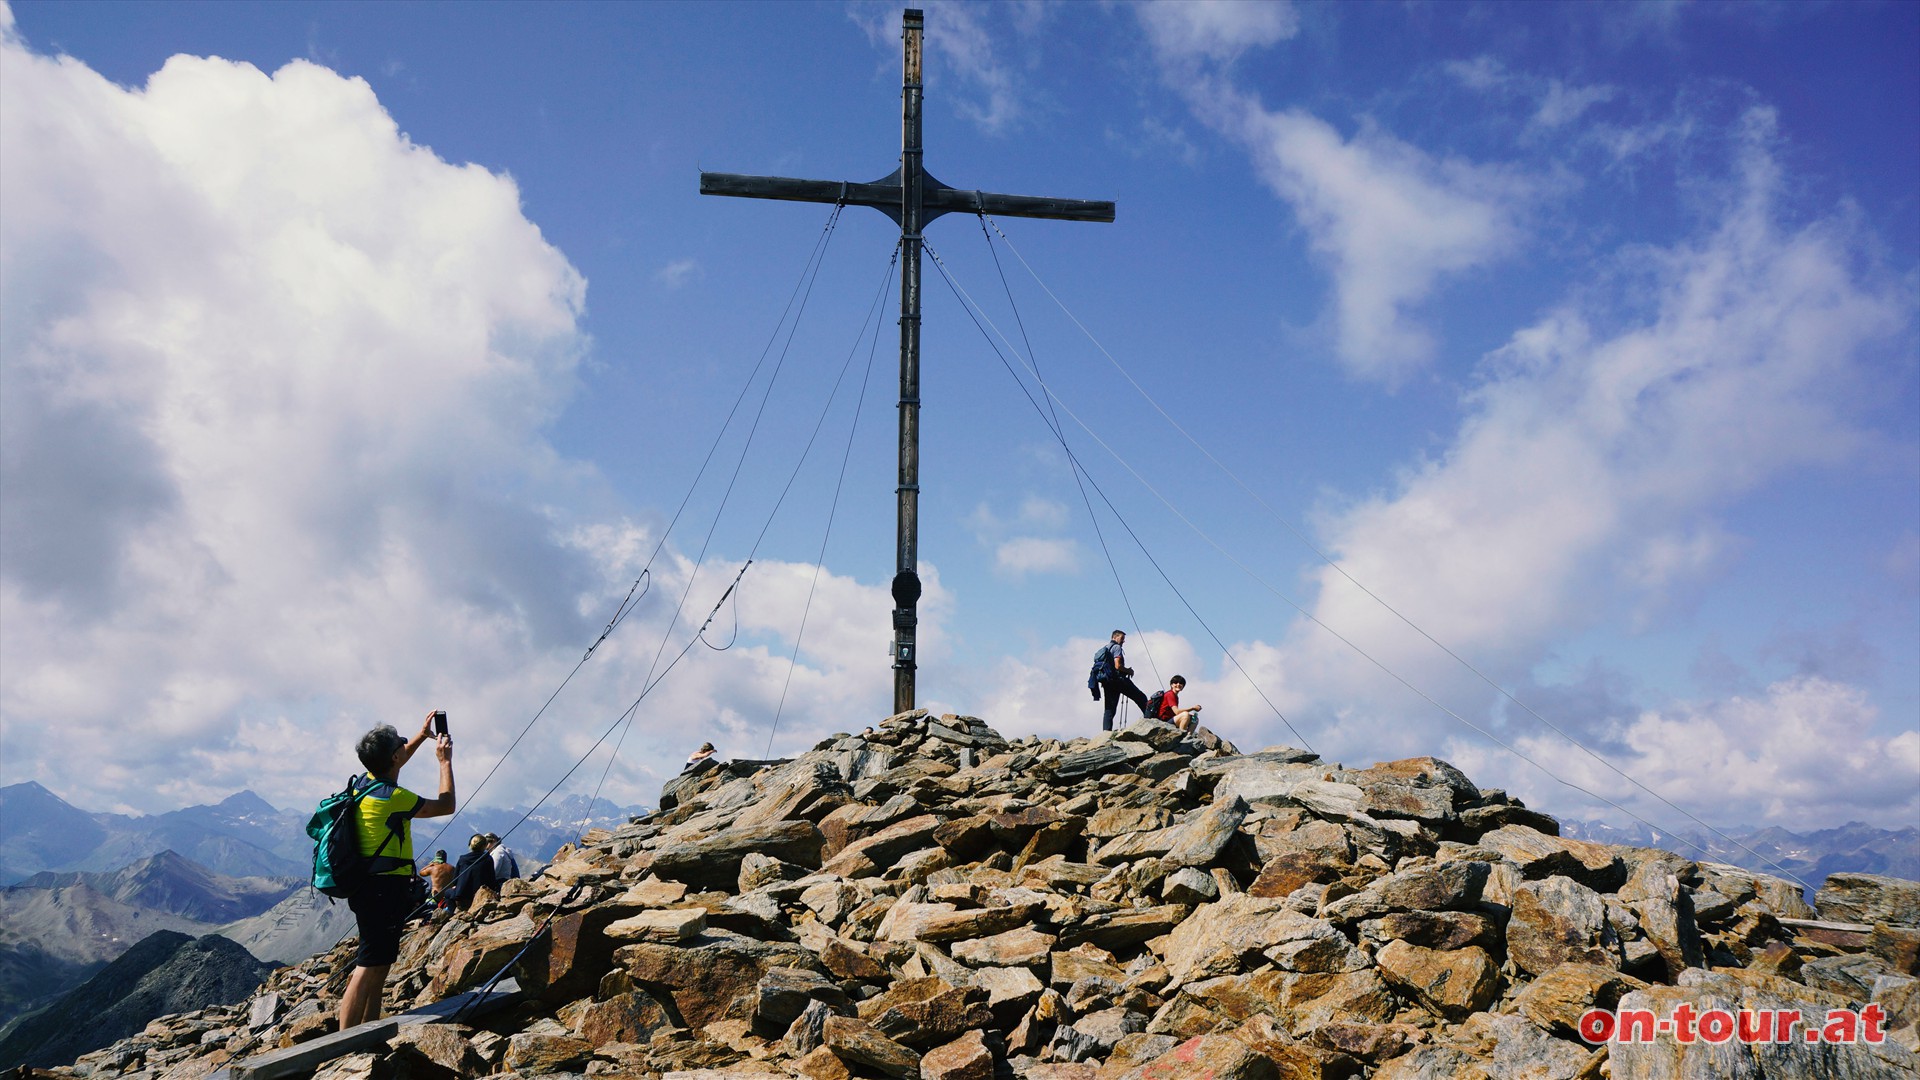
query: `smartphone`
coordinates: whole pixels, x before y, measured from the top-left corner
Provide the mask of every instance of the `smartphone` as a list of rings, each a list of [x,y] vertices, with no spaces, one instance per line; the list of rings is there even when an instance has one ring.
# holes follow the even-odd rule
[[[434,711],[431,716],[434,734],[438,736],[447,736],[448,732],[447,712],[443,711]]]

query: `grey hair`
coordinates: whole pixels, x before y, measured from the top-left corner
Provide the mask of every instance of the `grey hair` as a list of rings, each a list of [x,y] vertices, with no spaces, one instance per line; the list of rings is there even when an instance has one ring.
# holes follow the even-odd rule
[[[367,732],[358,743],[356,750],[358,758],[370,774],[378,774],[390,768],[394,756],[407,742],[392,725],[380,725]]]

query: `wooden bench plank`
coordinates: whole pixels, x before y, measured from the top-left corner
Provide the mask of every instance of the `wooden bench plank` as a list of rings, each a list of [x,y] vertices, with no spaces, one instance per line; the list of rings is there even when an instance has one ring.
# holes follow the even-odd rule
[[[1872,932],[1873,926],[1869,924],[1856,924],[1792,918],[1780,918],[1776,920],[1782,925],[1788,927],[1837,932],[1867,934]]]
[[[473,990],[401,1014],[385,1017],[299,1044],[257,1055],[223,1069],[208,1080],[273,1080],[310,1071],[338,1057],[387,1043],[404,1028],[447,1020],[464,1009],[467,1017],[478,1017],[517,1001],[521,993],[516,979],[503,979],[491,991]]]

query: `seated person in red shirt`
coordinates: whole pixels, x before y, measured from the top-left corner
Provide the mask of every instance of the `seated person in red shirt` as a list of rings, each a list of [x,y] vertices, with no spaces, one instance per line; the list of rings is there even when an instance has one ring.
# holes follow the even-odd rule
[[[1181,707],[1178,694],[1187,686],[1184,676],[1174,675],[1160,699],[1160,706],[1157,718],[1161,720],[1171,722],[1183,732],[1191,731],[1197,723],[1197,713],[1202,710],[1200,705]]]

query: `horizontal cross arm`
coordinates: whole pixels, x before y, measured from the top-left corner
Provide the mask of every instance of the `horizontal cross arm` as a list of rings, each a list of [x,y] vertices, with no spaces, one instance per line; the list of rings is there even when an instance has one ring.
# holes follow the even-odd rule
[[[700,194],[870,206],[897,210],[901,201],[901,190],[897,179],[892,183],[866,183],[797,179],[724,173],[702,172],[700,176]]]
[[[1001,217],[1016,217],[1101,222],[1112,222],[1115,218],[1115,203],[1103,201],[1012,195],[959,189],[930,184],[922,197],[928,218],[947,212],[983,213]]]
[[[903,194],[897,173],[880,181],[863,183],[704,172],[700,174],[700,194],[867,206],[871,206],[898,218]],[[1114,202],[1001,194],[950,187],[928,177],[922,191],[923,223],[949,212],[984,213],[997,216],[1104,222],[1112,222],[1116,215]]]

